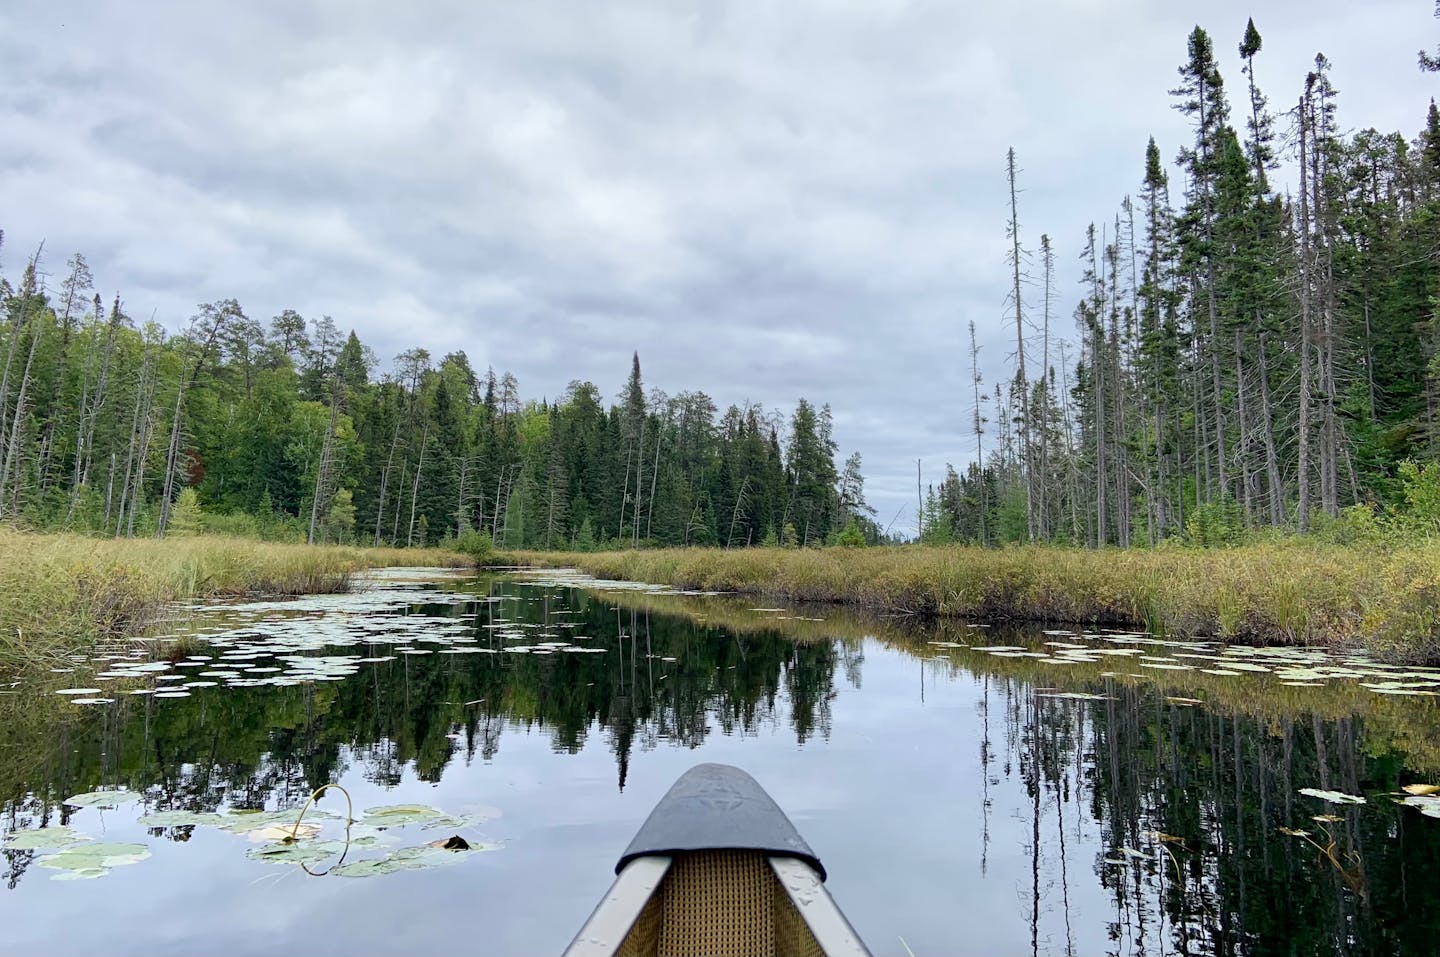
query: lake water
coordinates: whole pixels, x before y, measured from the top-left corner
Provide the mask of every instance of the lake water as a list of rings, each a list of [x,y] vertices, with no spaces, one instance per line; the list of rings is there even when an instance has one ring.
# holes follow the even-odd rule
[[[198,642],[128,641],[0,690],[1,952],[60,954],[536,954],[561,952],[609,884],[616,857],[677,775],[702,760],[740,765],[775,797],[828,867],[832,894],[875,954],[1426,954],[1440,949],[1440,802],[1400,788],[1440,781],[1440,672],[1315,652],[1265,652],[1083,629],[1017,630],[857,616],[836,608],[761,609],[751,600],[620,587],[582,588],[568,575],[446,576],[410,570],[373,575],[352,595],[196,609]],[[293,821],[312,790],[330,781],[344,786],[358,820],[342,863],[346,793],[328,790],[305,819],[321,829],[281,855],[261,824]],[[457,833],[475,849],[456,853],[425,848]]]

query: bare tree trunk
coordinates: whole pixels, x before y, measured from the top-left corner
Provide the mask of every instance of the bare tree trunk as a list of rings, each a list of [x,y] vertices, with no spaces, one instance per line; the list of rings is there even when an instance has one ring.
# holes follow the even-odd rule
[[[1307,148],[1307,136],[1310,131],[1308,112],[1308,96],[1302,96],[1299,109],[1300,189],[1299,225],[1301,236],[1301,248],[1299,286],[1301,313],[1300,381],[1298,403],[1298,529],[1302,534],[1309,531],[1310,491],[1310,421],[1311,387],[1310,357],[1311,345],[1311,256]]]
[[[639,516],[643,498],[643,446],[645,431],[645,421],[642,417],[637,443],[636,454],[636,491],[634,503],[632,510],[632,547],[638,547],[639,539]]]
[[[314,545],[317,524],[328,494],[329,473],[332,463],[334,442],[337,424],[340,399],[340,386],[337,372],[332,373],[330,413],[327,428],[322,444],[313,494],[310,519],[306,542]]]
[[[1061,385],[1060,392],[1062,408],[1061,412],[1065,432],[1066,458],[1065,462],[1067,494],[1072,540],[1077,542],[1081,537],[1079,504],[1080,498],[1080,479],[1077,461],[1077,442],[1074,431],[1074,417],[1070,404],[1070,392],[1068,384],[1068,359],[1065,340],[1061,339],[1058,344],[1061,357]]]
[[[726,549],[732,547],[735,527],[738,521],[738,515],[743,506],[750,478],[747,474],[742,481],[741,487],[737,495],[735,505],[732,511],[732,519],[726,539]]]
[[[100,412],[106,402],[108,378],[120,326],[123,320],[117,297],[107,324],[106,338],[101,357],[101,364],[93,396],[89,395],[88,386],[82,393],[77,425],[78,433],[72,479],[71,499],[66,521],[68,525],[78,503],[80,488],[88,483],[90,466],[93,458],[94,436]],[[97,295],[95,302],[98,312],[100,300]]]
[[[457,495],[456,520],[456,538],[464,533],[469,523],[466,509],[470,460],[468,455],[461,455],[461,469],[459,487]]]
[[[979,488],[979,516],[978,527],[981,546],[987,545],[986,513],[988,508],[983,451],[983,417],[980,396],[980,386],[982,379],[978,370],[978,349],[974,320],[969,323],[971,357],[972,361],[971,377],[974,395],[974,403],[972,427],[976,442],[976,475]]]
[[[651,538],[653,526],[653,510],[655,502],[658,479],[658,469],[661,447],[661,432],[657,422],[657,429],[655,441],[655,456],[652,471],[652,481],[650,487],[650,497],[647,508],[646,531],[646,540]]]
[[[163,538],[167,530],[176,476],[179,468],[179,462],[185,385],[183,379],[177,390],[175,407],[167,450],[164,481],[156,533],[156,538]]]
[[[37,281],[39,260],[43,251],[43,240],[29,262],[18,295],[23,301],[23,306],[19,311],[9,333],[3,370],[0,374],[0,459],[8,455],[8,445],[6,441],[9,419],[10,380],[16,354],[30,318],[31,304],[38,294]]]
[[[1109,329],[1109,380],[1111,396],[1109,412],[1114,418],[1113,434],[1114,439],[1112,472],[1115,478],[1115,503],[1117,544],[1124,548],[1130,546],[1130,507],[1129,468],[1126,441],[1125,409],[1127,402],[1123,370],[1122,339],[1120,328],[1119,246],[1120,242],[1120,223],[1117,215],[1114,253],[1110,260]]]
[[[1052,534],[1053,526],[1050,515],[1049,464],[1049,452],[1051,435],[1050,394],[1051,381],[1050,360],[1050,311],[1052,303],[1052,286],[1054,259],[1048,234],[1041,234],[1041,254],[1044,273],[1043,286],[1043,306],[1041,390],[1038,394],[1041,401],[1039,416],[1041,431],[1039,450],[1038,514],[1037,519],[1038,530],[1041,536],[1047,538]]]
[[[382,472],[382,479],[376,509],[376,519],[373,544],[378,547],[380,543],[381,530],[389,480],[398,446],[401,429],[401,420],[397,410],[396,422],[392,442],[385,466]]]
[[[626,506],[630,498],[629,483],[631,465],[634,449],[626,448],[626,464],[624,476],[622,482],[622,491],[619,520],[617,528],[617,539],[623,543],[625,535],[624,524]]]
[[[1030,429],[1029,392],[1025,361],[1025,348],[1023,322],[1023,302],[1021,290],[1021,254],[1018,236],[1018,212],[1016,196],[1016,175],[1015,156],[1013,147],[1007,152],[1007,175],[1009,187],[1011,211],[1009,226],[1013,283],[1012,291],[1017,345],[1017,379],[1021,402],[1020,467],[1024,478],[1026,497],[1027,540],[1033,542],[1036,536],[1035,509]]]
[[[116,454],[112,451],[110,455],[110,464],[108,470],[104,514],[102,525],[108,530],[110,517],[112,513],[112,502],[116,464]]]
[[[1237,400],[1237,436],[1235,452],[1236,471],[1241,485],[1241,497],[1246,525],[1254,525],[1254,478],[1250,465],[1247,406],[1244,376],[1242,340],[1241,334],[1238,328],[1234,331],[1236,392]]]
[[[129,440],[127,444],[127,452],[118,515],[115,527],[115,536],[119,538],[128,506],[137,446],[142,426],[141,418],[147,377],[149,355],[147,343],[147,351],[142,363],[140,378],[137,382]],[[80,485],[77,483],[72,500],[72,513],[78,498]],[[109,524],[107,516],[106,525],[108,530]]]
[[[1095,386],[1093,427],[1095,434],[1095,505],[1096,525],[1093,545],[1098,548],[1108,543],[1106,489],[1108,484],[1106,476],[1106,445],[1105,436],[1107,416],[1106,411],[1104,344],[1103,334],[1098,331],[1099,320],[1097,318],[1097,331],[1092,331],[1092,368]]]
[[[426,448],[428,441],[428,422],[422,436],[422,441],[417,466],[412,485],[412,499],[409,526],[407,537],[407,547],[413,547],[413,540],[415,528],[418,497],[418,490],[421,480]]]
[[[1269,520],[1271,525],[1277,527],[1283,524],[1283,489],[1274,433],[1274,423],[1268,379],[1268,361],[1265,344],[1265,338],[1262,333],[1259,340],[1260,358],[1259,378],[1262,420],[1262,437],[1266,462]]]
[[[402,469],[397,493],[395,497],[395,507],[393,515],[392,532],[391,540],[392,544],[398,543],[398,528],[403,506],[403,494],[408,474],[408,461],[402,461]]]
[[[497,478],[495,505],[491,517],[491,533],[492,541],[499,541],[502,495],[506,484],[506,478],[507,466],[502,466]]]
[[[156,388],[158,346],[151,348],[147,342],[147,354],[142,364],[141,379],[137,387],[135,413],[132,422],[132,432],[127,461],[125,490],[128,495],[128,505],[123,494],[121,512],[116,528],[116,537],[120,537],[122,526],[126,537],[133,537],[136,516],[142,497],[145,466],[154,430],[154,395]]]
[[[34,319],[29,350],[20,380],[10,431],[10,437],[5,449],[3,472],[0,472],[0,518],[6,512],[6,483],[13,467],[17,477],[14,481],[14,512],[18,514],[20,495],[18,475],[20,470],[19,453],[22,426],[26,413],[35,355],[44,330],[44,310]]]

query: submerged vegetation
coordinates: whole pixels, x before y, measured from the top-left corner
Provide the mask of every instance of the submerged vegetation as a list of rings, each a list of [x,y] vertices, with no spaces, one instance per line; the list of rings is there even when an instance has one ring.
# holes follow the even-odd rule
[[[1269,644],[1363,645],[1386,656],[1422,659],[1440,654],[1440,546],[1330,545],[1307,540],[1222,549],[1084,550],[1035,545],[1000,549],[957,546],[842,549],[657,550],[602,553],[513,553],[503,557],[516,563],[576,567],[599,577],[653,582],[680,588],[733,591],[768,599],[842,603],[881,611],[972,618],[1127,625],[1174,637],[1207,636]]]
[[[0,528],[0,665],[63,655],[108,637],[125,637],[149,627],[176,601],[219,596],[295,595],[344,591],[352,573],[363,568],[406,565],[465,566],[470,560],[458,553],[436,549],[370,549],[276,544],[213,536],[178,537],[169,539],[101,540],[75,535],[36,535]]]

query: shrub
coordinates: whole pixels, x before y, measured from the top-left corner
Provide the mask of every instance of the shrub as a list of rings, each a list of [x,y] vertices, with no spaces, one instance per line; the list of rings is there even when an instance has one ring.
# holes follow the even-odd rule
[[[1246,532],[1243,510],[1233,499],[1225,498],[1218,501],[1202,504],[1192,511],[1186,521],[1185,540],[1187,544],[1202,547],[1227,546],[1240,544],[1245,540]]]
[[[1410,461],[1400,463],[1399,470],[1405,505],[1393,513],[1394,524],[1403,530],[1428,535],[1440,533],[1440,463],[1433,462],[1427,463],[1422,467]]]
[[[454,549],[470,557],[478,564],[484,563],[494,552],[492,540],[488,534],[474,530],[467,530],[458,536],[454,541],[453,545]]]
[[[853,517],[835,539],[838,546],[850,548],[862,547],[866,545],[865,537],[856,520]]]

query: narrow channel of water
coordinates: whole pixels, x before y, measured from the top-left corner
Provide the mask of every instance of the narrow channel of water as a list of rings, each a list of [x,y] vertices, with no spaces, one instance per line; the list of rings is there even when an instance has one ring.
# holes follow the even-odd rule
[[[1440,781],[1440,671],[1315,652],[1257,652],[1111,632],[1011,630],[863,617],[832,608],[763,609],[746,600],[616,586],[596,592],[563,575],[449,577],[406,572],[377,575],[351,595],[200,609],[190,641],[128,641],[0,690],[0,951],[7,953],[559,953],[608,886],[614,860],[663,792],[690,765],[711,759],[743,766],[778,800],[825,862],[837,901],[876,954],[1427,954],[1440,942],[1440,800],[1401,789]],[[322,795],[295,844],[281,844],[313,788],[330,781],[344,786]],[[432,848],[458,834],[470,851]],[[358,823],[346,831],[347,795]]]

